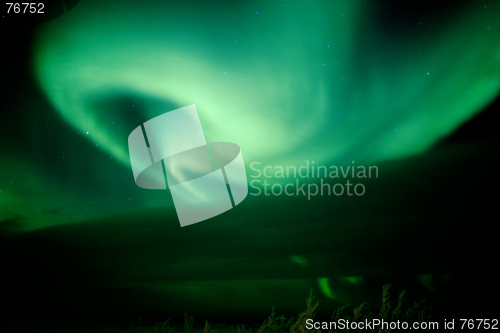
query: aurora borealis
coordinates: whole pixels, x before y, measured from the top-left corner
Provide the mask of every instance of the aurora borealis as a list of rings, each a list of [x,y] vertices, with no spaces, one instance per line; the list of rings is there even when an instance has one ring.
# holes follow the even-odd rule
[[[113,4],[80,4],[75,10],[43,27],[35,51],[34,63],[40,85],[64,120],[78,131],[91,133],[91,138],[127,168],[129,163],[126,147],[109,134],[117,127],[129,129],[119,111],[109,105],[99,107],[99,103],[111,96],[132,96],[149,100],[157,100],[158,104],[137,105],[144,119],[150,119],[164,112],[165,104],[181,105],[198,104],[209,140],[220,141],[230,138],[240,143],[250,160],[264,161],[268,164],[285,163],[305,154],[318,161],[336,161],[347,154],[353,158],[373,161],[403,157],[423,151],[492,102],[500,89],[499,68],[500,50],[495,45],[500,35],[493,27],[497,5],[487,9],[478,6],[468,9],[467,15],[439,30],[430,28],[427,36],[392,35],[379,27],[367,5],[339,1],[319,3],[315,6],[298,3],[278,4],[253,4],[257,11],[242,5],[225,6],[214,10],[193,10],[187,5],[163,2],[119,8],[120,14],[111,15],[118,8]],[[381,132],[385,139],[378,140]]]
[[[0,250],[6,255],[2,280],[4,300],[12,303],[12,312],[21,317],[24,308],[29,314],[53,310],[110,316],[153,317],[166,311],[229,318],[267,314],[274,305],[278,311],[295,311],[312,287],[325,305],[378,300],[380,284],[392,279],[413,291],[415,298],[429,297],[439,301],[437,308],[457,310],[464,304],[492,293],[495,244],[491,214],[498,196],[488,194],[493,184],[498,138],[491,118],[500,90],[500,3],[496,1],[408,2],[405,6],[392,1],[286,1],[282,2],[188,1],[81,1],[72,10],[24,35],[6,35],[12,51],[3,62],[20,64],[4,69],[0,173]],[[256,179],[250,165],[297,168],[309,163],[325,166],[376,165],[379,176],[361,179],[367,190],[362,196],[248,196],[239,206],[215,218],[181,229],[168,191],[148,191],[135,186],[126,142],[131,130],[162,113],[195,103],[208,142],[234,142],[241,147],[249,182]],[[475,295],[461,295],[460,284],[484,282]],[[284,186],[295,179],[274,177],[272,181]],[[319,184],[320,179],[312,177],[304,182]],[[256,185],[267,179],[262,173]]]

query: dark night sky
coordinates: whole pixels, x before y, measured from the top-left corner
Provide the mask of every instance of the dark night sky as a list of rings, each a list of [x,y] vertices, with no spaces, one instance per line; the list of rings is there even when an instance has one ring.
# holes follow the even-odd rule
[[[358,74],[353,85],[344,86],[330,78],[337,76],[334,69],[325,74],[307,72],[298,88],[304,95],[291,93],[286,104],[260,90],[275,89],[271,79],[304,74],[298,69],[301,53],[284,72],[267,52],[255,63],[252,47],[271,42],[283,48],[270,26],[263,25],[252,31],[254,17],[238,24],[222,21],[221,26],[240,34],[241,40],[257,41],[240,53],[226,55],[216,28],[195,40],[176,22],[165,24],[174,37],[159,46],[171,53],[189,48],[198,40],[218,45],[221,61],[240,68],[240,77],[251,82],[244,88],[229,91],[243,101],[241,108],[227,113],[235,132],[209,124],[206,131],[218,139],[241,143],[248,174],[252,159],[275,164],[307,159],[340,165],[353,156],[377,164],[381,177],[365,180],[366,196],[350,197],[248,196],[240,206],[207,221],[181,229],[169,192],[148,191],[135,186],[130,168],[120,158],[129,131],[155,114],[150,108],[172,109],[188,104],[185,98],[161,100],[147,84],[92,92],[82,68],[98,62],[105,69],[95,82],[119,81],[112,72],[115,65],[125,73],[140,72],[126,59],[139,59],[137,53],[122,54],[121,44],[109,46],[111,57],[95,58],[106,38],[95,31],[109,23],[100,20],[81,50],[71,37],[71,30],[82,39],[79,22],[56,35],[55,25],[45,32],[43,43],[32,30],[3,32],[0,140],[0,296],[5,318],[23,320],[72,318],[115,319],[127,322],[167,319],[170,313],[180,318],[186,312],[207,319],[261,321],[274,305],[278,312],[294,313],[301,309],[311,287],[328,312],[342,302],[378,301],[382,284],[389,282],[396,288],[409,288],[409,300],[426,298],[447,315],[468,314],[478,310],[476,303],[496,311],[498,246],[496,228],[498,137],[496,117],[500,102],[480,95],[485,86],[476,84],[478,98],[486,106],[479,111],[467,110],[470,119],[440,133],[425,130],[404,142],[425,141],[426,150],[404,156],[390,147],[398,147],[398,138],[379,146],[368,132],[395,125],[410,129],[419,116],[431,118],[426,126],[456,122],[461,109],[440,110],[439,100],[458,99],[459,85],[446,80],[456,74],[481,83],[484,76],[499,79],[499,45],[487,44],[490,37],[467,32],[466,18],[478,10],[470,0],[451,6],[443,2],[413,1],[402,7],[394,2],[366,2],[371,22],[352,20],[361,31],[373,24],[386,42],[379,48],[363,34],[356,36],[351,58],[381,71],[382,76]],[[299,122],[314,94],[306,85],[324,79],[328,101],[336,99],[336,90],[347,92],[366,85],[417,92],[410,111],[372,113],[372,105],[391,105],[390,94],[374,97],[360,88],[365,104],[347,109],[353,102],[343,101],[335,107],[346,109],[338,119],[347,133],[338,150],[326,133],[335,131],[336,109],[325,109],[327,129],[308,119],[316,126],[295,144],[280,137],[281,130],[300,131],[310,125]],[[484,38],[483,49],[468,50],[470,58],[444,59],[446,46],[424,61],[437,68],[451,62],[457,72],[436,74],[442,80],[422,87],[418,78],[407,79],[382,71],[389,62],[410,77],[420,58],[400,60],[412,53],[411,45],[433,43],[435,32],[455,27],[465,41]],[[148,26],[135,22],[141,29],[129,41],[151,52],[143,63],[160,59],[141,38],[158,43]],[[203,24],[213,25],[219,12],[245,16],[247,7],[216,2]],[[193,83],[193,99],[205,119],[219,116],[202,101],[224,104],[219,100],[199,97],[210,89],[198,89]],[[252,103],[262,93],[271,105],[286,105],[283,123],[276,122],[280,109],[267,114]],[[220,65],[207,46],[206,53],[192,68],[210,71]],[[114,141],[86,134],[79,126],[87,121],[103,134],[115,133]],[[291,39],[311,47],[300,33],[305,26],[290,26]],[[244,66],[245,62],[272,68],[260,78]],[[437,105],[434,110],[418,110],[418,102],[432,95]],[[82,1],[72,11],[76,23],[87,18]],[[497,4],[485,2],[495,12],[477,16],[487,23],[500,12]],[[470,73],[461,67],[466,59],[477,59],[478,71]],[[432,275],[434,292],[423,287],[417,276]],[[261,122],[265,138],[251,137],[250,127]],[[68,119],[75,111],[79,102],[85,111],[82,122]],[[335,297],[328,297],[318,281],[327,277]],[[57,93],[70,97],[72,110],[61,108]],[[344,277],[363,277],[363,283],[356,287],[345,282]],[[193,15],[201,15],[208,6],[192,2]],[[172,7],[189,22],[193,18],[178,4]],[[207,77],[216,89],[235,86]],[[173,75],[172,95],[185,82]],[[39,73],[61,73],[60,83]],[[254,12],[264,16],[268,7],[257,3]],[[343,37],[328,37],[332,46],[344,43]],[[42,66],[32,60],[46,51]],[[108,21],[124,24],[118,13]],[[92,57],[82,61],[84,46]],[[321,62],[335,62],[335,56],[326,56]],[[275,154],[258,154],[268,146]],[[302,14],[314,16],[321,8]],[[277,16],[286,25],[287,17]],[[241,131],[241,137],[228,136]],[[317,61],[307,55],[306,62]],[[352,72],[349,67],[339,75]],[[407,45],[400,41],[411,38]]]

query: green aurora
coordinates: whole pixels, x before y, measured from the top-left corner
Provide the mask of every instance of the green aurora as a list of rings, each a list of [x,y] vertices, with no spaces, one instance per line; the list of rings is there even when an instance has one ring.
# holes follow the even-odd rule
[[[376,163],[413,155],[425,151],[492,102],[499,90],[500,31],[495,28],[495,18],[500,10],[500,5],[496,3],[468,8],[466,13],[434,22],[430,28],[420,27],[421,33],[403,26],[398,34],[380,23],[368,5],[352,1],[319,2],[313,6],[301,2],[238,4],[199,5],[193,8],[183,3],[153,2],[144,5],[82,2],[67,14],[42,26],[38,32],[33,53],[34,67],[39,84],[62,119],[94,145],[120,163],[122,169],[131,169],[126,138],[135,126],[167,111],[190,104],[197,105],[207,140],[236,142],[241,147],[247,167],[255,160],[263,165],[300,166],[307,160],[323,165]],[[24,165],[24,173],[36,178],[26,181],[29,187],[53,187],[29,165]],[[19,206],[26,189],[3,193],[2,200],[9,207]],[[54,224],[57,218],[43,221],[33,211],[25,228],[32,229]],[[165,206],[164,200],[156,200],[147,195],[148,206]],[[135,109],[123,110],[123,100],[128,98]],[[51,206],[42,198],[35,198],[41,207]],[[68,170],[77,168],[76,162],[66,161]],[[7,170],[12,169],[8,164],[18,165],[19,161],[7,159]],[[54,190],[54,195],[60,197],[61,190]],[[67,199],[62,195],[58,200],[64,203]]]
[[[352,1],[319,2],[312,7],[304,2],[272,3],[262,2],[249,5],[225,5],[211,10],[193,9],[186,5],[152,2],[148,5],[124,6],[82,3],[66,15],[42,27],[34,53],[36,72],[41,86],[65,121],[82,133],[89,132],[89,137],[126,167],[130,165],[126,143],[113,137],[111,133],[129,134],[129,129],[120,111],[99,103],[112,96],[128,95],[158,102],[143,106],[143,121],[169,111],[162,102],[181,106],[197,104],[207,137],[212,141],[232,140],[241,146],[247,160],[273,165],[300,164],[302,155],[321,163],[336,161],[347,154],[371,162],[399,158],[422,152],[447,135],[494,100],[499,90],[500,31],[488,27],[500,10],[498,3],[488,9],[487,20],[483,8],[471,9],[467,16],[452,20],[442,29],[433,29],[424,36],[392,35],[379,30],[363,2]]]
[[[33,110],[25,106],[28,157],[18,156],[15,144],[6,144],[2,154],[0,182],[0,230],[22,254],[24,245],[35,244],[43,257],[56,258],[43,272],[64,264],[69,273],[54,281],[57,290],[75,290],[85,301],[102,293],[111,300],[90,307],[103,311],[110,305],[123,312],[133,306],[122,305],[137,296],[136,307],[148,312],[166,308],[215,314],[229,311],[266,313],[275,305],[292,312],[313,285],[326,298],[338,302],[363,302],[368,287],[362,277],[409,274],[430,290],[433,276],[437,281],[455,268],[454,264],[440,266],[448,248],[433,260],[423,260],[409,249],[380,262],[374,254],[423,243],[416,238],[429,236],[428,244],[437,244],[452,221],[435,228],[435,222],[462,215],[458,208],[448,215],[458,195],[437,203],[459,176],[447,172],[459,164],[470,165],[481,155],[474,144],[434,151],[433,147],[491,104],[500,92],[500,1],[449,7],[436,18],[428,13],[406,18],[380,15],[385,7],[372,1],[288,1],[237,2],[153,1],[130,2],[82,1],[66,14],[38,28],[33,38],[32,67],[46,122],[40,126]],[[367,179],[367,193],[361,198],[248,197],[240,206],[218,217],[180,229],[169,191],[150,191],[134,186],[126,138],[133,129],[157,115],[195,103],[208,141],[232,141],[241,147],[248,177],[252,161],[265,166],[303,166],[306,160],[322,165],[379,165],[380,179]],[[62,248],[75,257],[67,261],[56,248],[44,249],[44,240]],[[46,282],[36,282],[28,290],[42,289]],[[431,258],[436,247],[430,247],[422,257]],[[71,276],[84,268],[87,272],[73,281]],[[367,259],[355,253],[357,248],[370,254]],[[437,230],[433,237],[417,228]],[[459,189],[477,191],[472,183]],[[28,263],[36,263],[38,257],[29,255]],[[435,184],[432,195],[425,192]],[[284,184],[288,179],[273,179]],[[270,304],[273,296],[281,299]],[[57,299],[68,301],[69,295]]]

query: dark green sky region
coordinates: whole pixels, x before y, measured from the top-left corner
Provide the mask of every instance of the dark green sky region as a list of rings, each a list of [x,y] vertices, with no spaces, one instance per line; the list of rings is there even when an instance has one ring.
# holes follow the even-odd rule
[[[498,296],[497,188],[498,134],[496,116],[500,89],[500,1],[330,1],[283,1],[81,1],[64,15],[33,29],[3,32],[0,149],[0,301],[6,318],[76,319],[163,320],[188,313],[207,320],[261,322],[274,306],[277,312],[295,314],[302,309],[311,287],[328,317],[337,305],[368,301],[375,310],[383,283],[393,283],[393,295],[406,287],[410,300],[427,299],[439,311],[450,317],[492,307]],[[166,112],[195,103],[207,142],[232,142],[240,145],[249,184],[249,196],[233,209],[205,221],[181,228],[169,190],[146,190],[135,185],[128,150],[128,134],[142,123]],[[343,195],[312,192],[336,185]],[[302,169],[303,174],[286,177],[286,168]],[[317,166],[326,166],[328,177],[318,177]],[[287,186],[290,194],[274,195]],[[369,165],[378,172],[368,178]]]

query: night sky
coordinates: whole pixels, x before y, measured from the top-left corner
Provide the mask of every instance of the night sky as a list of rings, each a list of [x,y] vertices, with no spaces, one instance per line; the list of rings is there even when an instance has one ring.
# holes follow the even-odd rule
[[[495,117],[500,103],[500,1],[406,1],[404,6],[395,1],[284,1],[198,1],[81,1],[65,14],[37,27],[3,26],[0,146],[0,302],[5,320],[113,320],[132,323],[193,314],[197,318],[229,323],[262,322],[274,306],[278,313],[296,314],[302,310],[311,287],[328,319],[338,304],[367,302],[377,308],[383,283],[393,283],[393,296],[406,287],[409,301],[425,299],[444,317],[479,314],[489,308],[495,314],[498,295],[497,170],[499,136]],[[207,142],[232,142],[240,145],[250,186],[247,198],[233,209],[205,221],[181,228],[169,190],[140,189],[133,180],[127,141],[130,132],[148,120],[169,111],[195,103]],[[312,166],[377,167],[378,177],[277,178],[278,168]],[[345,182],[364,184],[364,195],[306,195],[309,187]],[[291,183],[294,195],[272,195],[271,187],[282,188]],[[305,196],[296,191],[296,181],[305,186]],[[261,171],[269,165],[269,179]]]

